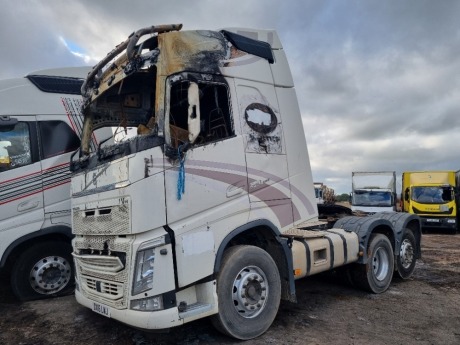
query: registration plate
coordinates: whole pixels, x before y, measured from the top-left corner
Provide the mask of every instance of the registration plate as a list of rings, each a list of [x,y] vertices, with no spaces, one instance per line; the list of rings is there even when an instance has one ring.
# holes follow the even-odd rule
[[[425,220],[428,222],[432,222],[435,223],[433,222],[439,223],[440,220],[438,219],[429,219]]]
[[[111,316],[110,307],[94,302],[93,303],[93,311],[97,313],[110,318]]]

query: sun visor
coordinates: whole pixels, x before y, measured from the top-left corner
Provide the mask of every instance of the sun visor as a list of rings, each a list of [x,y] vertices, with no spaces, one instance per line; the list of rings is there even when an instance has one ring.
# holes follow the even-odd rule
[[[238,49],[253,55],[261,57],[269,61],[269,63],[274,63],[274,56],[271,47],[269,43],[249,38],[226,30],[221,31],[228,40]]]

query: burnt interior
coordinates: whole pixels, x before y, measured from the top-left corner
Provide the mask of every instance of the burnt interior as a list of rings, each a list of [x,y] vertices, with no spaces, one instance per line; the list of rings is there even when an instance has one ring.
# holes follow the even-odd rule
[[[229,98],[227,88],[224,84],[214,83],[199,82],[200,126],[200,133],[195,144],[203,144],[227,138],[234,135],[233,124],[231,117]],[[185,135],[188,127],[188,93],[189,81],[181,81],[172,85],[170,99],[170,112],[169,116],[170,120],[172,142],[173,146],[183,143],[187,140]]]
[[[154,116],[156,70],[155,66],[151,66],[148,70],[135,73],[119,82],[118,84],[110,88],[91,105],[93,128],[95,129],[106,126],[125,127],[136,127],[140,124],[144,124],[148,123],[149,119]]]

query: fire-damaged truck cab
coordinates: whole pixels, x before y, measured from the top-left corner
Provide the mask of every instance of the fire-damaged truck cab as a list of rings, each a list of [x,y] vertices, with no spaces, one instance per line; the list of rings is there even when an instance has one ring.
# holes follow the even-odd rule
[[[73,243],[77,282],[76,297],[78,302],[104,315],[142,329],[170,328],[209,315],[214,325],[225,334],[241,339],[250,339],[266,331],[275,317],[281,299],[295,301],[295,279],[354,263],[354,276],[359,285],[375,293],[385,292],[399,266],[401,242],[406,233],[416,234],[406,241],[404,263],[409,277],[419,254],[419,218],[412,215],[402,215],[397,219],[374,216],[364,223],[351,219],[340,228],[326,230],[318,220],[312,177],[301,118],[292,78],[283,48],[275,31],[243,29],[180,31],[181,24],[142,28],[118,46],[92,70],[82,88],[85,103],[83,109],[85,120],[80,155],[72,160],[72,221],[75,238]],[[103,127],[117,127],[117,132],[135,128],[136,135],[112,145],[102,145],[92,153],[89,144],[93,130]]]

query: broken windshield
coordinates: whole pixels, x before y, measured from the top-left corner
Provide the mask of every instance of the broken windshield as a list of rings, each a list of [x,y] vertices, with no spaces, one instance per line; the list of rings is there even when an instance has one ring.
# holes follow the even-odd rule
[[[433,204],[446,203],[454,200],[454,195],[453,190],[451,186],[422,186],[418,187],[412,187],[412,193],[411,197],[413,201],[420,203],[429,204]]]
[[[139,134],[155,134],[156,130],[155,113],[155,105],[157,74],[157,65],[159,53],[157,33],[180,29],[182,25],[166,25],[164,26],[153,26],[139,30],[119,45],[94,67],[83,84],[81,89],[84,99],[83,114],[85,118],[82,136],[81,155],[88,155],[90,151],[90,145],[92,134],[97,129],[107,127],[118,128],[113,132],[127,132],[127,128],[131,127],[136,128]],[[140,42],[139,40],[143,35],[146,39]]]

